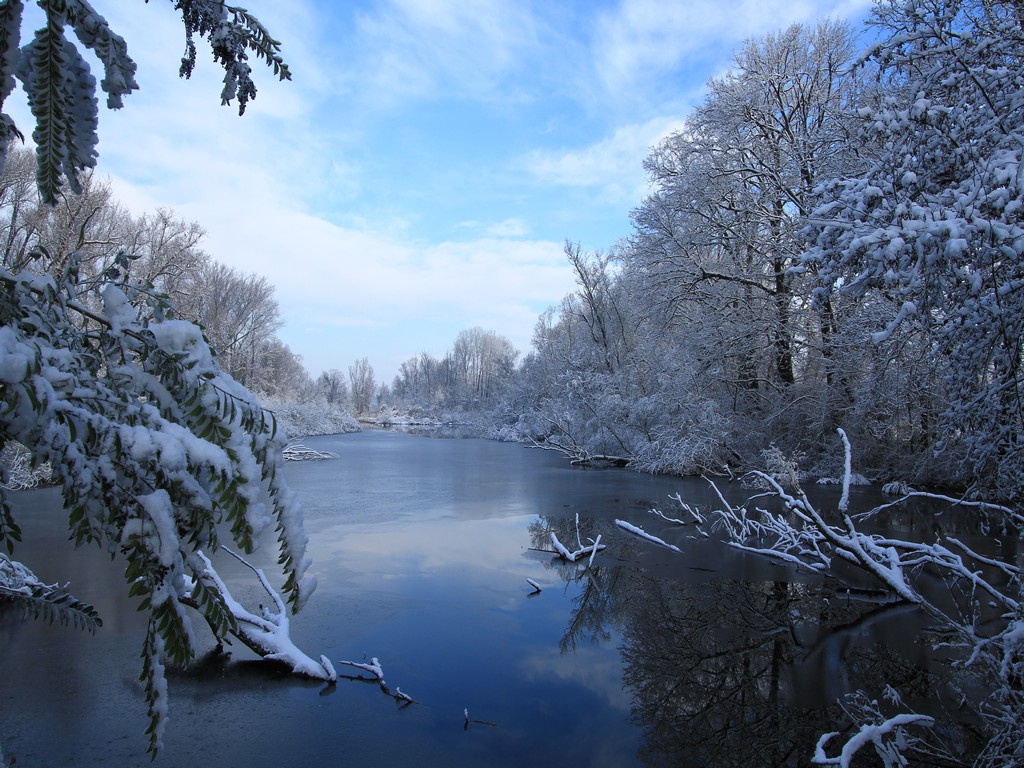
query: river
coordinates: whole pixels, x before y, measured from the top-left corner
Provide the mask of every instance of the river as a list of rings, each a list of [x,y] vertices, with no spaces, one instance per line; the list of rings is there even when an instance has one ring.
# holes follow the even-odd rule
[[[306,446],[339,454],[336,460],[288,464],[289,481],[302,500],[318,589],[292,624],[292,637],[310,656],[328,655],[341,674],[355,674],[337,662],[379,659],[389,684],[417,700],[403,707],[372,684],[346,678],[331,686],[291,678],[239,647],[228,660],[211,653],[170,678],[170,719],[156,766],[535,766],[554,762],[582,766],[776,766],[808,763],[817,737],[840,719],[837,698],[858,686],[877,697],[886,683],[903,686],[922,702],[934,697],[936,661],[919,636],[923,620],[911,609],[874,606],[836,593],[835,586],[731,549],[691,527],[671,525],[650,513],[652,507],[674,515],[673,493],[704,507],[715,502],[705,481],[570,467],[561,456],[517,445],[472,439],[435,439],[384,431],[307,439]],[[25,541],[14,553],[46,581],[68,581],[75,595],[97,607],[105,623],[95,635],[0,614],[0,746],[6,759],[22,766],[147,766],[145,701],[138,678],[144,625],[127,597],[118,562],[93,547],[74,550],[53,488],[11,495]],[[577,514],[581,540],[599,535],[606,546],[590,567],[558,561],[548,551],[550,530],[575,549]],[[253,604],[261,598],[249,572],[225,558],[218,565],[238,598]],[[678,553],[617,529],[615,519],[626,520],[680,548]],[[252,559],[272,573],[276,556],[270,537]],[[728,484],[723,491],[738,500],[747,492]]]

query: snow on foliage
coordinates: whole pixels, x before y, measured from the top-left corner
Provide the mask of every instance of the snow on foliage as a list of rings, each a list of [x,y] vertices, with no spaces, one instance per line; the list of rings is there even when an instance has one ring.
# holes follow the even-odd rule
[[[253,550],[260,532],[272,523],[276,528],[287,601],[296,611],[311,591],[301,509],[283,479],[285,437],[254,397],[221,370],[197,326],[167,318],[168,306],[129,287],[106,286],[102,313],[91,311],[76,299],[79,289],[74,257],[68,270],[57,279],[0,270],[0,368],[4,384],[0,396],[0,438],[26,446],[35,464],[49,463],[68,510],[71,535],[79,543],[94,543],[126,557],[129,592],[150,615],[144,650],[144,678],[151,718],[151,749],[158,750],[166,703],[165,664],[186,665],[195,655],[191,621],[183,606],[188,573],[205,569],[198,551],[215,547],[224,531],[245,551]],[[198,608],[222,637],[230,626],[217,618],[226,612],[223,595],[212,589]],[[21,535],[4,493],[0,489],[0,543],[12,548]]]
[[[287,637],[286,603],[296,611],[312,590],[301,509],[283,479],[285,436],[251,393],[221,369],[200,327],[175,318],[167,300],[150,286],[118,284],[132,257],[121,254],[91,286],[79,280],[82,254],[75,253],[51,276],[0,266],[0,450],[17,442],[28,451],[32,468],[49,464],[68,511],[71,534],[78,544],[93,543],[125,557],[128,591],[148,614],[142,674],[150,717],[150,753],[159,751],[167,715],[166,665],[184,666],[195,656],[195,645],[187,605],[199,610],[219,641],[239,626],[230,609],[237,607],[202,553],[227,532],[242,550],[252,551],[261,532],[274,524],[285,579],[272,634],[279,648]],[[78,174],[96,164],[98,115],[97,83],[80,49],[89,49],[101,63],[108,108],[121,108],[124,97],[138,88],[126,44],[86,0],[39,0],[45,21],[28,43],[21,45],[24,2],[0,2],[0,110],[19,79],[35,121],[36,178],[40,199],[54,206],[65,179],[74,192],[82,192]],[[196,58],[195,34],[205,37],[224,72],[223,104],[237,99],[240,115],[256,93],[247,59],[252,52],[284,80],[290,77],[277,43],[250,13],[217,0],[174,0],[185,30],[186,48],[179,74],[190,77]],[[72,598],[31,580],[22,566],[3,556],[3,588],[31,610],[86,613]],[[22,535],[0,484],[0,543],[11,552]],[[0,170],[12,137],[21,135],[11,118],[0,111]],[[295,671],[333,677],[329,662]],[[10,480],[5,467],[0,482]]]
[[[39,190],[45,202],[54,203],[65,178],[74,191],[80,192],[79,173],[95,166],[98,120],[97,83],[77,45],[65,35],[70,26],[79,44],[96,55],[104,70],[99,86],[105,92],[108,109],[122,108],[123,98],[138,88],[135,62],[128,56],[126,41],[111,30],[107,21],[85,0],[50,0],[38,3],[47,17],[30,42],[19,48],[24,7],[22,0],[0,3],[0,110],[13,89],[15,76],[19,79],[36,122],[33,138],[37,147]],[[237,99],[240,114],[244,113],[248,101],[257,95],[248,60],[249,51],[262,58],[280,79],[290,79],[290,72],[279,54],[280,46],[253,15],[218,0],[175,0],[175,7],[181,13],[186,37],[186,49],[179,68],[182,78],[191,76],[196,60],[195,34],[208,39],[215,60],[225,71],[221,100],[224,105]],[[10,116],[0,112],[0,170],[2,166],[9,138],[21,135]]]
[[[56,584],[46,585],[34,573],[21,563],[11,560],[8,555],[0,552],[0,601],[5,601],[23,609],[25,613],[52,622],[55,618],[65,625],[69,624],[94,632],[103,622],[93,607],[76,599],[63,588]]]
[[[38,466],[34,466],[31,459],[31,455],[24,447],[15,442],[7,442],[0,453],[0,488],[8,490],[23,490],[33,488],[51,483],[52,469],[48,463],[44,463]]]
[[[1024,125],[1024,30],[1017,5],[976,0],[909,0],[876,5],[874,24],[880,39],[864,59],[877,64],[884,84],[874,102],[861,108],[860,142],[868,165],[853,176],[841,177],[822,187],[823,199],[811,216],[807,235],[812,243],[803,265],[817,272],[822,282],[817,299],[823,302],[835,293],[887,302],[893,308],[886,326],[875,334],[876,344],[885,341],[902,325],[917,328],[935,345],[934,365],[945,378],[950,398],[942,450],[961,446],[979,491],[998,491],[1007,499],[1024,491],[1024,386],[1021,376],[1022,334],[1024,327],[1024,146],[1019,139]]]

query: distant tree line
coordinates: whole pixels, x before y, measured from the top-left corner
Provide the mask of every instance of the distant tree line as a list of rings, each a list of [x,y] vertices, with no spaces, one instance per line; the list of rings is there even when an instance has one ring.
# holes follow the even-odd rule
[[[98,286],[107,279],[119,256],[124,265],[120,270],[120,280],[148,285],[154,293],[168,296],[178,317],[201,324],[224,370],[245,386],[263,395],[282,396],[301,393],[310,386],[300,358],[275,335],[283,323],[273,287],[266,278],[220,264],[201,248],[205,233],[199,223],[182,220],[167,208],[137,216],[115,201],[109,184],[90,173],[83,175],[80,193],[64,192],[53,206],[42,203],[36,184],[36,160],[31,150],[11,146],[0,182],[0,265],[16,274],[26,267],[57,276],[70,266],[72,253],[78,255],[77,269],[82,286]],[[99,297],[87,295],[83,298],[97,303]]]
[[[493,331],[476,327],[459,332],[449,352],[439,359],[425,352],[402,363],[390,389],[385,397],[401,408],[466,411],[489,411],[494,409],[504,395],[515,373],[519,352],[509,340]]]

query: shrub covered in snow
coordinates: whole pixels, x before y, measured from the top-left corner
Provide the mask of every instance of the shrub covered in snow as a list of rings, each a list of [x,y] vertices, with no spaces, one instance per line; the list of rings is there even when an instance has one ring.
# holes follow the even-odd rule
[[[15,442],[8,442],[0,452],[0,472],[4,472],[0,479],[0,486],[9,490],[23,490],[49,484],[52,476],[52,470],[49,463],[45,462],[37,466],[33,466],[30,452],[22,444]]]
[[[360,427],[349,411],[336,405],[326,405],[319,403],[293,403],[266,398],[261,402],[266,410],[273,412],[279,426],[290,439],[321,435],[341,434],[359,431]]]

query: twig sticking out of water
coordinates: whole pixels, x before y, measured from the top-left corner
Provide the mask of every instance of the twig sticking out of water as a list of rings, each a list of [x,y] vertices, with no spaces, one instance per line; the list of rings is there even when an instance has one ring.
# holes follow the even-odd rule
[[[405,705],[416,703],[412,697],[405,693],[397,686],[393,693],[384,679],[384,673],[381,665],[377,657],[372,657],[369,663],[365,663],[349,661],[339,661],[338,663],[343,665],[350,666],[371,674],[378,683],[382,691],[387,695],[395,699]]]
[[[496,727],[496,723],[474,719],[469,719],[468,708],[464,710],[464,729],[468,730],[470,723],[488,726],[491,727]]]

